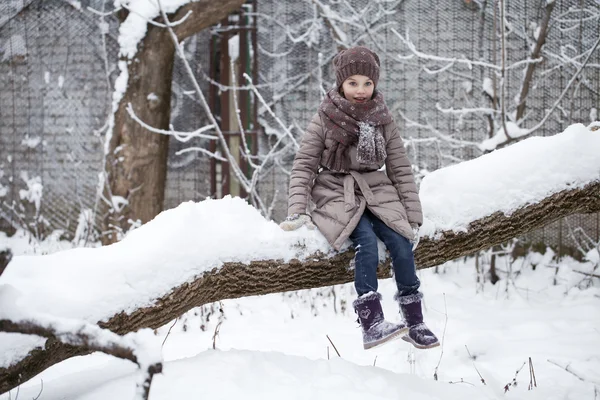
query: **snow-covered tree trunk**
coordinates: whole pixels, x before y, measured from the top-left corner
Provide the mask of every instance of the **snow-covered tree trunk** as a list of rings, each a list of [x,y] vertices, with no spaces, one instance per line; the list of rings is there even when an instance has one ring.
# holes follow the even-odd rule
[[[139,44],[134,59],[127,60],[128,80],[127,85],[114,116],[114,127],[109,137],[105,166],[106,177],[104,190],[102,240],[105,245],[116,242],[122,233],[128,231],[133,224],[148,222],[163,210],[167,163],[169,137],[152,133],[132,119],[127,111],[128,103],[142,121],[153,127],[165,130],[169,128],[171,105],[171,86],[175,52],[174,45],[167,29],[148,23],[147,33]],[[177,22],[187,15],[186,19],[174,28],[180,41],[218,22],[232,12],[241,7],[243,0],[224,0],[217,2],[201,0],[189,4],[179,9],[171,19]],[[124,90],[118,86],[115,90]]]
[[[183,282],[168,294],[154,301],[152,306],[138,309],[128,314],[121,312],[106,320],[98,323],[100,327],[122,335],[145,327],[158,328],[194,307],[224,299],[304,289],[345,283],[353,281],[353,272],[347,267],[354,256],[354,251],[347,251],[333,256],[315,255],[302,262],[295,260],[286,263],[279,260],[254,261],[249,264],[226,263],[219,269],[203,274],[191,282]],[[414,254],[418,268],[428,268],[484,248],[488,248],[574,213],[591,213],[600,211],[600,181],[596,180],[583,187],[556,193],[536,203],[524,206],[508,216],[499,212],[472,222],[465,233],[441,232],[437,238],[423,238]],[[84,346],[74,347],[49,338],[43,350],[34,350],[25,358],[8,368],[0,368],[0,393],[8,391],[54,364],[76,355],[88,354],[91,350]],[[380,278],[390,277],[389,261],[382,265],[378,272]]]

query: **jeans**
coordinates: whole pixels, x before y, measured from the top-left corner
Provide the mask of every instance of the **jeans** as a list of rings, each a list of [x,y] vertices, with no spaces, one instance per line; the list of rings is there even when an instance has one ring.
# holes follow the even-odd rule
[[[379,263],[377,237],[385,244],[391,256],[394,275],[399,297],[417,293],[420,286],[420,282],[417,276],[411,242],[407,239],[387,226],[367,209],[366,209],[357,226],[350,236],[356,251],[355,260],[355,287],[359,297],[371,291],[376,292],[378,287],[377,274],[377,267]]]

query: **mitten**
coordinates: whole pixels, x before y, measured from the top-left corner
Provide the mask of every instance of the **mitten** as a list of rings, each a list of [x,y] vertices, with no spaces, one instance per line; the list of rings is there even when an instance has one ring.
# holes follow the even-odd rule
[[[297,214],[295,213],[290,215],[279,225],[283,230],[288,231],[292,231],[298,229],[303,226],[306,226],[309,230],[315,229],[315,225],[314,225],[310,216],[305,214]]]
[[[420,239],[419,230],[419,226],[417,225],[412,225],[413,235],[413,240],[411,241],[413,246],[412,247],[412,251],[414,252],[418,245]]]

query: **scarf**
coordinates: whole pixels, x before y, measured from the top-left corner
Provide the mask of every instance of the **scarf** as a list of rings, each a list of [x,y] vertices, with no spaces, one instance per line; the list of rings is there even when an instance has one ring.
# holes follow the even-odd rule
[[[351,163],[349,155],[349,148],[358,141],[357,150],[357,162],[365,164],[378,164],[384,161],[386,157],[385,142],[379,127],[391,122],[392,118],[381,92],[376,92],[372,99],[364,103],[352,103],[341,95],[335,88],[327,93],[319,108],[319,112],[325,125],[325,131],[330,133],[330,137],[334,140],[334,144],[323,157],[323,165],[330,170],[340,172],[348,172]]]

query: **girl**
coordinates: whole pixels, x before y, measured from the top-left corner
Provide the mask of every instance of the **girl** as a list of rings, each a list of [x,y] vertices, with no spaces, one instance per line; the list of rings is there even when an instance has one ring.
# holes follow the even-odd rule
[[[379,56],[366,47],[358,46],[339,52],[333,61],[337,87],[329,91],[308,126],[294,161],[290,179],[288,206],[288,216],[281,226],[284,230],[293,230],[305,225],[318,228],[337,251],[349,237],[355,247],[355,286],[358,296],[353,305],[362,329],[364,349],[368,349],[400,336],[418,348],[431,348],[439,345],[439,341],[423,322],[421,304],[420,281],[416,275],[412,242],[418,240],[418,229],[422,222],[422,211],[412,170],[396,125],[381,93],[376,90],[380,72]],[[377,238],[383,241],[391,255],[397,291],[395,297],[405,320],[398,324],[385,321],[381,306],[376,273],[378,262]],[[309,196],[315,205],[310,217],[307,212]],[[381,170],[385,163],[386,173]]]

